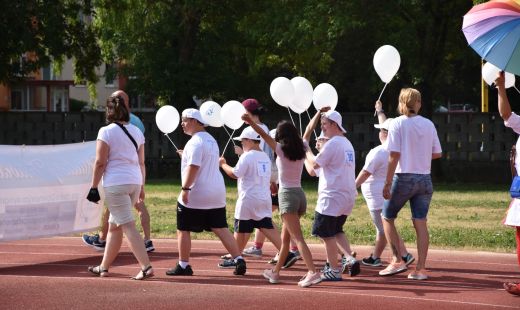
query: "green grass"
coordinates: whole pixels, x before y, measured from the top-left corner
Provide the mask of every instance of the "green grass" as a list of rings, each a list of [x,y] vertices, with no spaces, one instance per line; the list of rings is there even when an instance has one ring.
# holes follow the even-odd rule
[[[509,203],[508,190],[507,185],[485,184],[434,184],[435,191],[433,197],[428,218],[431,248],[481,250],[500,252],[514,252],[515,246],[514,230],[501,224]],[[180,182],[149,181],[146,187],[146,203],[151,215],[152,238],[174,238],[176,234],[176,201],[180,188]],[[375,230],[371,221],[369,213],[362,195],[358,194],[355,207],[344,228],[351,243],[358,245],[373,245]],[[315,203],[317,199],[317,182],[306,181],[303,185],[307,195],[308,205],[308,212],[301,220],[303,230],[307,241],[313,243],[320,242],[317,238],[310,236],[310,232],[314,214]],[[400,213],[396,223],[398,230],[407,244],[415,248],[415,234],[411,220],[411,214],[407,204]],[[234,209],[237,194],[236,181],[226,180],[227,192],[227,207],[228,223],[232,228]],[[192,234],[193,239],[216,239],[215,235],[211,233]],[[276,223],[280,225],[280,218],[277,213],[272,217]]]

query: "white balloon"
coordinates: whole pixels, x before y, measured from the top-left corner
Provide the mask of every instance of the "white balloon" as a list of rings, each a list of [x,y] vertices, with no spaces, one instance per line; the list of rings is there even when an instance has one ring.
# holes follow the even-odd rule
[[[200,106],[199,110],[204,121],[206,123],[213,127],[221,127],[223,126],[223,122],[221,116],[221,108],[219,104],[213,101],[206,101]]]
[[[294,88],[290,80],[284,77],[276,77],[272,82],[270,86],[270,93],[274,101],[280,105],[284,107],[288,107],[292,103],[295,93]]]
[[[322,83],[317,86],[314,90],[313,95],[313,103],[315,108],[319,111],[321,108],[329,106],[331,110],[335,110],[338,100],[338,96],[336,91],[334,87],[327,83]]]
[[[246,113],[246,110],[242,104],[237,101],[233,100],[227,102],[222,106],[221,113],[221,118],[225,125],[234,130],[238,129],[242,126],[244,122],[241,118],[244,113]]]
[[[298,77],[291,78],[291,82],[294,88],[295,94],[292,102],[289,106],[292,110],[299,114],[302,113],[296,111],[302,110],[302,112],[309,108],[312,102],[313,96],[313,89],[311,84],[308,80],[303,77]]]
[[[400,55],[396,48],[390,45],[384,45],[379,48],[376,52],[373,59],[373,64],[376,72],[383,82],[389,83],[395,75],[399,69],[401,61]]]
[[[489,86],[492,86],[498,74],[501,70],[501,69],[489,62],[486,62],[482,68],[482,77]],[[515,84],[515,75],[508,72],[505,72],[505,87],[508,88],[513,87]]]
[[[168,134],[174,131],[178,127],[180,119],[179,113],[175,107],[169,105],[165,105],[158,110],[156,114],[156,123],[161,132]]]

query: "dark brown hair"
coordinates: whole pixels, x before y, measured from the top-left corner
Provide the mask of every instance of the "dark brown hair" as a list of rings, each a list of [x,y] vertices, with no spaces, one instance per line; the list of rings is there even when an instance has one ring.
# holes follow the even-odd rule
[[[305,158],[305,147],[302,139],[299,134],[297,129],[291,122],[284,120],[279,123],[276,130],[275,141],[281,144],[281,148],[284,154],[289,160],[294,161],[300,160]]]
[[[106,110],[106,119],[107,123],[120,122],[129,122],[130,118],[129,112],[125,104],[124,99],[120,96],[112,96],[107,99]]]

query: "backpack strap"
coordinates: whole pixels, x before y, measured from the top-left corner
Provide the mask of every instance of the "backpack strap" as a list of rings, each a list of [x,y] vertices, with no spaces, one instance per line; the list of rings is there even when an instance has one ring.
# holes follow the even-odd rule
[[[135,140],[130,134],[126,128],[121,124],[117,122],[113,122],[117,125],[122,129],[129,138],[134,145],[136,149],[137,152],[138,150],[138,146]]]

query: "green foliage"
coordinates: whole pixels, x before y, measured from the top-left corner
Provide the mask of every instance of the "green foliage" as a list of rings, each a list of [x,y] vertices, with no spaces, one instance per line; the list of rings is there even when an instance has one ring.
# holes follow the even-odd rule
[[[70,111],[72,112],[77,111],[81,111],[84,106],[88,105],[88,102],[83,101],[70,98],[72,99],[69,100],[70,106]]]
[[[26,77],[31,73],[42,67],[49,65],[52,59],[62,64],[63,57],[74,58],[75,64],[75,73],[80,80],[94,81],[98,80],[94,68],[102,63],[100,51],[96,41],[97,37],[87,18],[94,12],[90,1],[61,0],[57,1],[19,0],[21,1],[0,1],[0,29],[2,33],[2,44],[0,48],[0,82],[8,82]]]

